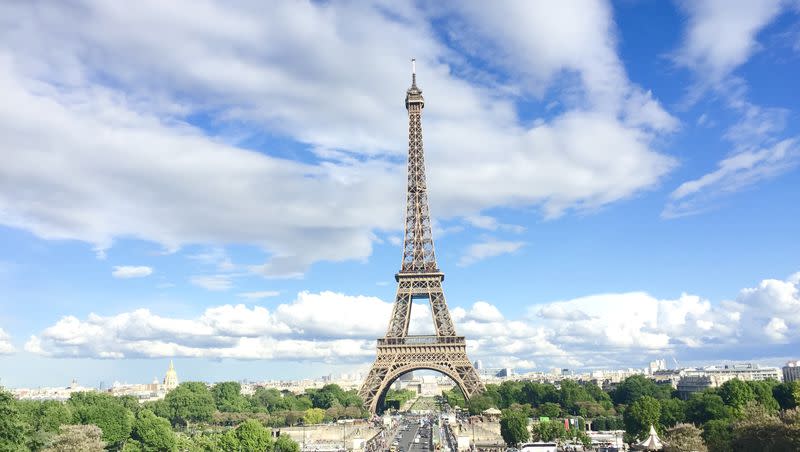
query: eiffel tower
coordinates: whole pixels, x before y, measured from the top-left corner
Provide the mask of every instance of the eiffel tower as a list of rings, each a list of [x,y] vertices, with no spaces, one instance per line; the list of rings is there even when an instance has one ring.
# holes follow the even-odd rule
[[[467,355],[465,337],[457,335],[445,299],[442,288],[443,275],[436,262],[432,236],[425,173],[421,118],[424,101],[421,90],[416,86],[415,61],[412,59],[412,84],[406,93],[405,103],[409,116],[409,135],[407,201],[402,265],[395,277],[398,287],[391,318],[385,337],[378,339],[376,359],[359,393],[367,409],[374,414],[382,406],[386,393],[393,382],[403,374],[416,370],[426,369],[438,371],[450,377],[459,387],[467,399],[485,389]],[[428,336],[408,335],[412,299],[427,298],[430,305],[436,334]]]

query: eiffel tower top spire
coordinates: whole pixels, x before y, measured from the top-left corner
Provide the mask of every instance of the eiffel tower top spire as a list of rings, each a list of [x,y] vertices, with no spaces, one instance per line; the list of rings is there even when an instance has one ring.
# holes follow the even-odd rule
[[[424,101],[422,90],[417,87],[416,80],[415,59],[412,59],[412,84],[406,93],[405,103],[409,117],[409,135],[407,197],[405,224],[405,231],[402,266],[399,274],[415,273],[440,273],[436,261],[432,234],[426,182],[422,133],[421,118]]]

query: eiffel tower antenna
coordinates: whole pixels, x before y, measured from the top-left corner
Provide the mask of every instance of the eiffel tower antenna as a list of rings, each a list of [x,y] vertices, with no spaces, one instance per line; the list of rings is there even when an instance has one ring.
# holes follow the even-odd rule
[[[442,289],[443,274],[439,269],[436,261],[432,233],[426,181],[421,119],[424,102],[422,91],[416,84],[416,61],[412,58],[412,86],[406,91],[405,104],[409,117],[409,138],[407,196],[403,253],[400,270],[395,276],[399,286],[385,338],[378,339],[376,359],[359,393],[369,411],[375,414],[382,405],[385,394],[393,382],[403,374],[420,369],[436,370],[450,377],[459,387],[467,399],[483,391],[484,387],[466,354],[466,344],[464,336],[457,336]],[[415,336],[408,333],[413,298],[427,298],[430,304],[436,335],[428,336]]]

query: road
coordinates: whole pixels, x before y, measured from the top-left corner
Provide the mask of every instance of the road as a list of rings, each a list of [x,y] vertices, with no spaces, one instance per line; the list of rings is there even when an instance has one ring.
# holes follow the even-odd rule
[[[398,443],[397,452],[428,452],[432,450],[431,441],[432,430],[430,425],[419,426],[419,420],[415,417],[408,417],[402,422],[409,427],[404,431],[399,432],[397,439]],[[419,441],[415,442],[416,437],[419,437]]]

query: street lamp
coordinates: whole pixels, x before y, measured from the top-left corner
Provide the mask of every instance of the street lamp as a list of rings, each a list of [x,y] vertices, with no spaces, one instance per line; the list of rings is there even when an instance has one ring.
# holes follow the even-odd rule
[[[471,421],[472,431],[472,445],[474,451],[475,449],[476,451],[477,447],[475,440],[475,426],[474,421]]]

